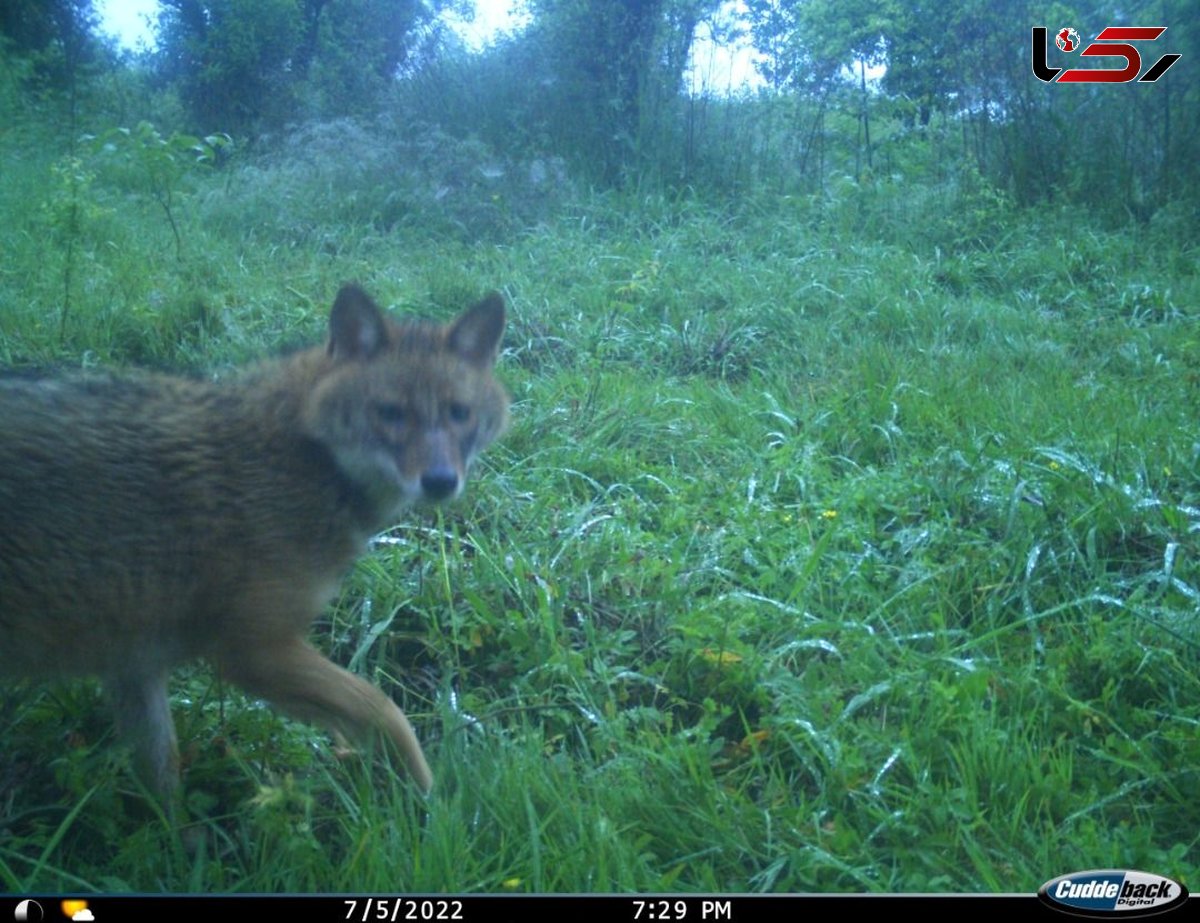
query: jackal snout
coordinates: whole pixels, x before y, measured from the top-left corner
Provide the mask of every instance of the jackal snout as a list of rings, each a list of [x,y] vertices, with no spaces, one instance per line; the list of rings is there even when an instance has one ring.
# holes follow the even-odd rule
[[[419,482],[422,498],[429,501],[439,501],[459,496],[465,477],[465,462],[461,460],[461,454],[452,451],[452,438],[450,434],[439,431],[428,435],[429,461],[421,472]]]

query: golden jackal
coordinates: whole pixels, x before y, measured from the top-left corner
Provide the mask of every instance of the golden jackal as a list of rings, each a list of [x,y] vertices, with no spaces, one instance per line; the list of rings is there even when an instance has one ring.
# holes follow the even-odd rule
[[[470,461],[504,428],[508,398],[492,376],[504,325],[504,302],[493,293],[448,325],[389,320],[358,286],[346,285],[333,303],[327,344],[254,368],[225,384],[150,375],[123,378],[99,375],[54,379],[0,378],[0,671],[35,677],[100,676],[115,708],[118,730],[135,748],[138,770],[150,786],[167,796],[177,781],[177,748],[166,695],[169,670],[183,662],[204,656],[230,680],[288,713],[359,741],[373,729],[396,744],[418,786],[428,791],[433,777],[404,712],[379,690],[327,660],[304,636],[367,541],[411,501],[449,499],[461,491]]]

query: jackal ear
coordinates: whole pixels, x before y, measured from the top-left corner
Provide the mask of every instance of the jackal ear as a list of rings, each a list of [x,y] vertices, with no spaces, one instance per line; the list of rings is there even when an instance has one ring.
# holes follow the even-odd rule
[[[505,305],[502,297],[497,292],[492,292],[457,318],[451,325],[447,341],[450,349],[469,362],[479,366],[491,365],[496,359],[505,323]]]
[[[376,354],[388,341],[387,325],[381,310],[359,285],[351,283],[342,286],[337,295],[331,311],[329,339],[327,350],[329,355],[342,359],[366,359]]]

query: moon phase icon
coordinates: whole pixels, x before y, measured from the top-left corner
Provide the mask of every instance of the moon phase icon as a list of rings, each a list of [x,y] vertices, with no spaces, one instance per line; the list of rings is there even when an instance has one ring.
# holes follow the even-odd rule
[[[14,915],[15,921],[29,921],[29,923],[39,923],[43,918],[43,909],[37,901],[27,899],[18,903],[15,909]]]

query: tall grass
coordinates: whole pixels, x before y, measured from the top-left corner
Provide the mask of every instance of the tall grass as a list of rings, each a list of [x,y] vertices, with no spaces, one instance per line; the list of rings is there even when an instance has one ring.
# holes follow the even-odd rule
[[[515,399],[511,432],[484,460],[465,501],[438,514],[416,512],[383,537],[351,576],[317,641],[394,693],[419,725],[439,781],[427,802],[394,775],[383,752],[338,760],[323,735],[244,700],[200,668],[179,675],[175,711],[184,747],[187,828],[180,837],[148,803],[112,740],[97,691],[87,685],[6,691],[0,703],[0,883],[4,890],[1029,891],[1064,870],[1107,866],[1151,869],[1195,887],[1200,753],[1200,459],[1196,414],[1200,344],[1195,240],[1176,223],[1087,231],[1073,214],[1021,212],[969,179],[949,187],[844,184],[827,200],[761,196],[736,203],[595,194],[469,143],[341,123],[308,127],[264,153],[188,179],[177,208],[181,256],[157,208],[95,162],[85,162],[71,315],[60,318],[63,247],[54,156],[22,146],[1,192],[0,355],[8,365],[147,364],[213,371],[319,336],[338,283],[356,278],[394,308],[447,317],[486,288],[501,287],[513,306],[502,371]]]

